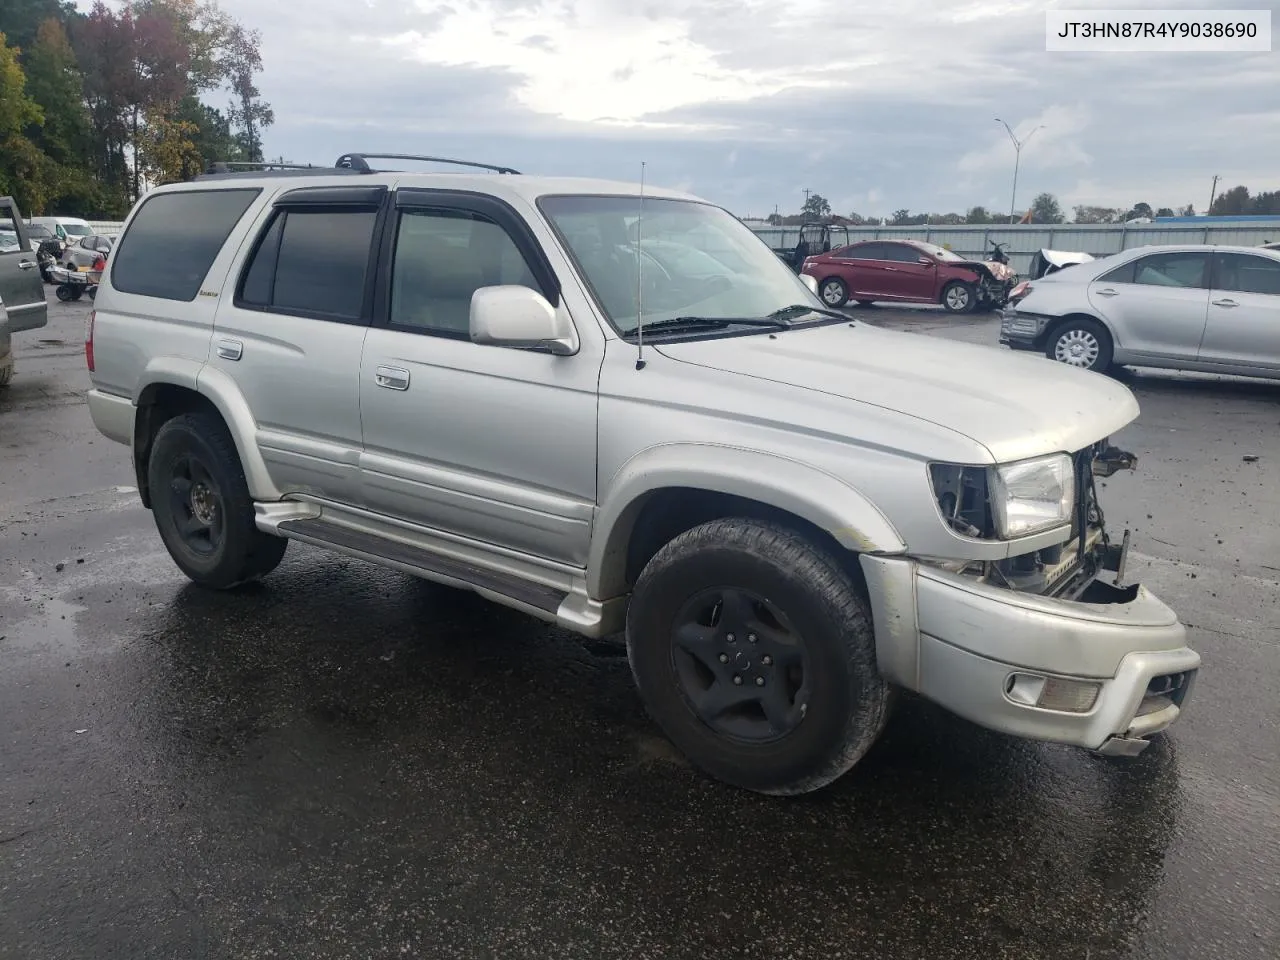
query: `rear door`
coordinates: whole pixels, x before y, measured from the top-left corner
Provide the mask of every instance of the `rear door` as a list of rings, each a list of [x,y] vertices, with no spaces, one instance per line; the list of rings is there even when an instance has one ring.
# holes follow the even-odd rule
[[[27,236],[16,202],[11,197],[1,197],[0,202],[0,298],[7,310],[10,333],[43,327],[47,322],[47,303],[36,255]]]
[[[349,504],[360,504],[358,472],[361,441],[359,382],[360,358],[371,312],[375,255],[373,240],[388,194],[384,186],[305,187],[287,190],[262,210],[227,284],[234,294],[219,302],[208,365],[233,380],[256,419],[256,441],[274,485],[284,494],[303,495]]]
[[[1205,331],[1209,301],[1209,253],[1202,251],[1173,251],[1140,257],[1104,274],[1089,284],[1088,297],[1091,304],[1108,323],[1115,337],[1117,350],[1138,360],[1144,357],[1169,361],[1189,361],[1197,358]]]
[[[852,245],[843,250],[840,263],[849,287],[851,299],[858,299],[860,295],[882,296],[889,295],[890,275],[886,269],[895,265],[890,259],[889,243],[872,242]]]
[[[1214,255],[1212,287],[1209,300],[1208,319],[1199,353],[1200,361],[1273,371],[1280,368],[1280,260],[1251,254],[1219,253]]]

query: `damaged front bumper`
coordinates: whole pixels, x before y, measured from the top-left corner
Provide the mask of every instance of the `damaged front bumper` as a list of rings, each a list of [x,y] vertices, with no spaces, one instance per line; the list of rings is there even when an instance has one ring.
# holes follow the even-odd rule
[[[1119,587],[1091,574],[1084,586],[1056,596],[1024,592],[906,558],[863,555],[862,564],[871,593],[880,671],[889,679],[980,725],[1013,735],[1082,747],[1110,755],[1136,756],[1149,744],[1146,738],[1167,728],[1178,718],[1190,694],[1201,658],[1186,645],[1185,630],[1172,610],[1141,586]]]

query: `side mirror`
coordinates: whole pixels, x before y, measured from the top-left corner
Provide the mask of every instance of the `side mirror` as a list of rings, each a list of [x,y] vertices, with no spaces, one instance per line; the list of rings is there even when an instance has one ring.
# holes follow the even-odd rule
[[[522,285],[503,285],[478,288],[473,294],[470,307],[469,324],[471,341],[480,344],[546,351],[558,355],[569,355],[577,352],[579,344],[576,332],[567,314],[554,308],[540,293]]]
[[[818,294],[818,283],[815,277],[807,274],[801,274],[800,279],[811,292],[816,295]]]

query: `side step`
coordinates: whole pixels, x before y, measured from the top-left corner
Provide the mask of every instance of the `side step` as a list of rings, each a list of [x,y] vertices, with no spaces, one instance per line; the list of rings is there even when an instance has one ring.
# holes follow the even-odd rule
[[[561,606],[569,594],[564,591],[435,554],[418,548],[320,519],[299,519],[279,522],[277,530],[288,537],[404,571],[449,585],[473,589],[498,601],[554,621]]]

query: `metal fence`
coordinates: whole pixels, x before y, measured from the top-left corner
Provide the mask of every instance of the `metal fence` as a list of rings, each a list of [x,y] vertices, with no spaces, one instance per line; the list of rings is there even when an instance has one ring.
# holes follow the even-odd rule
[[[1223,245],[1256,246],[1268,242],[1280,242],[1280,217],[1268,222],[1193,224],[1088,224],[976,226],[854,227],[848,229],[850,242],[874,239],[917,239],[944,246],[967,258],[982,259],[991,249],[992,241],[1004,245],[1012,267],[1023,275],[1029,271],[1033,255],[1042,248],[1086,253],[1101,257],[1139,246],[1196,243]],[[752,230],[774,248],[794,247],[798,241],[800,227],[752,226]],[[843,239],[839,227],[833,230],[834,237]]]
[[[1032,257],[1041,248],[1082,252],[1101,257],[1139,246],[1188,243],[1251,246],[1280,241],[1280,217],[1269,222],[1194,224],[1087,225],[1073,224],[1049,225],[874,227],[849,227],[850,242],[872,239],[918,239],[944,246],[967,258],[982,259],[991,249],[992,241],[1004,244],[1014,270],[1022,274],[1029,272]],[[799,227],[751,226],[752,230],[774,248],[794,247],[799,237]],[[124,222],[90,221],[94,232],[104,234],[118,233]]]

